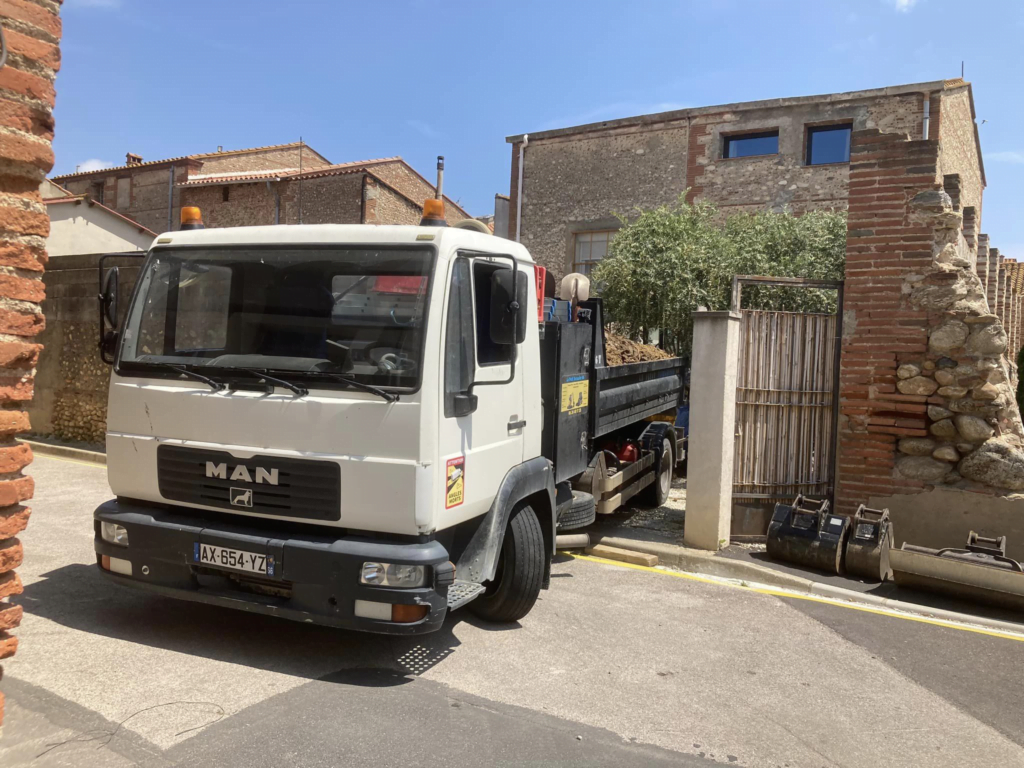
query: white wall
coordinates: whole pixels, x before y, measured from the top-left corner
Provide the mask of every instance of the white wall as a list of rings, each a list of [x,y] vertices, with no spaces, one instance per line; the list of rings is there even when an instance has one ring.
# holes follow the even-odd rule
[[[49,256],[54,256],[147,250],[155,236],[147,231],[140,232],[138,227],[97,205],[90,206],[86,201],[75,202],[47,203],[51,224],[51,231],[46,243]]]

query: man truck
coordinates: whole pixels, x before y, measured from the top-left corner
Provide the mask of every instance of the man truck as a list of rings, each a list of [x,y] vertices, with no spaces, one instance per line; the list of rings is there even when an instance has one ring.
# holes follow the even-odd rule
[[[684,379],[681,359],[606,367],[600,299],[578,302],[558,320],[545,319],[544,273],[521,244],[445,224],[431,200],[422,226],[314,225],[203,229],[198,209],[183,209],[184,228],[159,236],[146,255],[125,312],[118,309],[119,266],[100,265],[100,349],[111,365],[106,443],[109,484],[115,496],[94,511],[96,565],[112,580],[163,595],[326,625],[381,633],[414,634],[438,630],[448,612],[467,604],[484,619],[511,623],[526,615],[549,582],[558,531],[588,525],[597,512],[611,512],[637,494],[652,505],[665,502],[682,446],[672,425]]]

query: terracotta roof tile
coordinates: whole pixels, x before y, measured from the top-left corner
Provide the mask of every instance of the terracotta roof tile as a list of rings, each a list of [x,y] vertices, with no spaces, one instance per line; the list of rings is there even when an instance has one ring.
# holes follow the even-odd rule
[[[304,179],[358,172],[376,165],[392,162],[401,161],[402,157],[393,157],[356,161],[320,167],[301,172],[297,169],[269,171],[257,171],[242,173],[233,173],[186,181],[176,185],[180,187],[212,186],[235,183],[253,183],[273,179]]]

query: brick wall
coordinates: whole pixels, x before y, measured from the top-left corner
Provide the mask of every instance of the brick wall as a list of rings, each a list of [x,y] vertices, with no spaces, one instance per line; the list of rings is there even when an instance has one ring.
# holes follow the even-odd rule
[[[290,146],[271,148],[263,150],[251,150],[208,154],[199,156],[202,166],[196,173],[203,174],[228,173],[245,171],[295,169],[300,168],[300,147]],[[301,166],[305,171],[331,164],[309,146],[302,146],[301,151]]]
[[[365,224],[395,224],[418,225],[422,217],[422,207],[415,204],[406,197],[371,177],[367,177],[365,191]]]
[[[49,219],[37,189],[52,165],[54,82],[60,62],[60,3],[47,0],[0,0],[0,16],[9,49],[9,59],[0,74],[0,276],[0,474],[0,625],[0,659],[12,656],[17,648],[17,638],[10,633],[21,621],[22,607],[10,605],[6,598],[21,592],[21,583],[14,569],[22,562],[23,552],[17,534],[26,527],[30,511],[23,503],[33,496],[33,480],[24,472],[32,457],[30,448],[15,441],[15,435],[30,428],[24,408],[33,396],[33,371],[42,347],[34,340],[45,324],[39,305],[44,293],[41,278],[46,260],[45,239],[49,231]],[[0,693],[0,724],[3,699]]]
[[[901,137],[868,130],[854,132],[851,161],[844,328],[841,362],[837,511],[847,513],[875,498],[919,492],[938,486],[969,492],[1005,496],[1024,489],[1024,429],[1013,397],[1013,370],[1007,357],[1007,329],[992,312],[976,267],[977,256],[963,233],[963,216],[943,189],[939,141],[906,141]]]
[[[362,215],[362,173],[349,173],[341,175],[334,175],[301,180],[302,223],[309,224],[335,223],[340,224],[360,224]],[[293,180],[282,184],[283,206],[282,223],[298,224],[298,211],[299,181]]]
[[[876,130],[855,131],[852,138],[845,298],[840,387],[840,427],[838,445],[836,511],[851,512],[869,496],[924,489],[923,480],[894,478],[897,439],[904,437],[927,438],[927,396],[897,392],[896,372],[902,360],[922,358],[927,349],[927,311],[907,306],[903,296],[904,278],[931,263],[931,231],[910,225],[908,207],[918,191],[937,189],[938,144],[931,141],[905,141],[903,136],[880,133]]]
[[[433,183],[426,180],[403,161],[376,164],[372,168],[373,173],[395,190],[407,196],[422,208],[422,204],[425,199],[434,196],[435,189]],[[446,219],[450,225],[472,217],[467,213],[445,194],[445,207]]]

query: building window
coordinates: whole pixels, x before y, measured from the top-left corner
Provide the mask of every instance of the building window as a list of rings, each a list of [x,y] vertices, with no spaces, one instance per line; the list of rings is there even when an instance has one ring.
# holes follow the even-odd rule
[[[615,231],[595,231],[593,232],[583,232],[575,234],[575,245],[573,271],[590,276],[593,267],[607,255],[608,246],[615,234]]]
[[[807,138],[806,165],[816,165],[849,162],[852,125],[847,125],[811,127],[807,128]]]
[[[778,154],[779,148],[779,131],[777,130],[725,136],[723,146],[723,158],[735,158],[764,155]]]
[[[222,187],[222,202],[229,202],[230,194],[230,187],[226,185]]]

